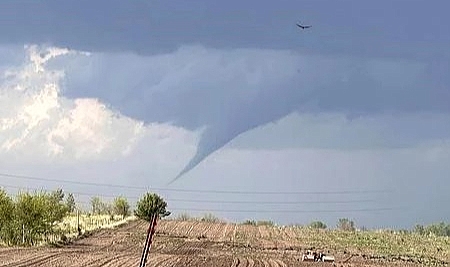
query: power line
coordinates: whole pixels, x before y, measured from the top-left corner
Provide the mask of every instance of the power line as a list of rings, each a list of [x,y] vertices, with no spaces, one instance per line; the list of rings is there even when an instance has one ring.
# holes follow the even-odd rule
[[[400,207],[394,208],[383,207],[379,208],[372,208],[350,209],[329,209],[307,210],[299,210],[295,209],[283,210],[254,209],[217,209],[195,208],[169,208],[168,210],[188,213],[193,212],[212,213],[210,212],[223,213],[300,213],[304,214],[311,213],[356,213],[377,212],[400,211],[405,210],[405,207]],[[92,203],[84,201],[76,203],[81,204],[89,205]]]
[[[236,213],[332,213],[355,212],[368,212],[387,211],[402,210],[406,208],[376,208],[354,209],[345,209],[337,210],[333,209],[323,210],[261,210],[249,209],[245,210],[237,209],[200,209],[192,208],[184,209],[178,208],[174,208],[170,210],[177,211],[182,211],[189,212],[187,211],[209,212],[213,212]]]
[[[372,203],[377,201],[371,199],[343,200],[303,201],[250,201],[228,200],[218,200],[196,199],[191,199],[167,198],[166,201],[169,202],[202,203],[223,204],[271,204],[275,205],[280,204],[280,205],[311,204],[339,204],[362,203]],[[66,193],[71,193],[75,195],[88,196],[95,196],[100,197],[113,198],[121,196],[130,199],[139,199],[139,197],[135,196],[120,195],[101,194],[71,191]],[[0,184],[0,187],[31,190],[42,190],[46,192],[50,192],[54,190],[31,187],[24,187],[4,184]]]
[[[280,204],[284,205],[297,204],[337,204],[358,203],[363,203],[376,202],[373,200],[349,200],[339,201],[341,200],[335,201],[235,201],[205,200],[199,200],[177,199],[169,199],[170,201],[175,202],[198,203],[213,203],[218,204],[216,203],[223,204]]]
[[[123,185],[109,184],[101,183],[85,182],[68,180],[58,179],[45,178],[32,176],[18,175],[12,174],[0,173],[0,176],[12,178],[31,180],[53,182],[64,183],[82,185],[86,185],[104,187],[129,188],[127,189],[146,189],[142,187],[132,186]]]
[[[199,208],[171,208],[172,211],[195,212],[212,212],[235,213],[333,213],[356,212],[376,212],[400,210],[399,208],[380,207],[382,208],[371,208],[349,209],[322,209],[306,210],[290,209],[286,210],[280,209],[275,210],[261,209],[219,209],[211,208],[213,209]],[[247,201],[227,200],[223,201],[217,200],[211,200],[199,199],[195,200],[189,199],[170,199],[166,199],[167,202],[201,203],[238,204],[312,204],[332,204],[355,203],[361,203],[374,202],[374,200],[366,199],[359,200],[325,201],[251,201]],[[71,192],[74,194],[89,196],[108,197],[118,197],[114,195],[109,195],[78,192]],[[0,187],[4,187],[22,189],[23,187],[18,186],[1,184]],[[90,204],[90,202],[82,201],[77,200],[77,204]],[[38,188],[27,187],[26,189],[40,190]],[[42,191],[50,192],[53,190],[43,189],[41,188]],[[137,199],[139,197],[122,196],[124,197]]]
[[[0,176],[5,177],[30,180],[41,181],[64,183],[70,184],[85,185],[101,187],[106,187],[128,189],[147,190],[151,190],[171,192],[201,193],[222,194],[234,194],[257,195],[338,195],[361,194],[384,193],[392,192],[392,190],[354,190],[332,191],[296,191],[298,192],[290,191],[254,191],[232,190],[211,190],[189,189],[162,188],[154,187],[145,187],[111,184],[101,183],[85,182],[68,180],[60,179],[55,179],[31,176],[18,175],[14,174],[0,173]]]

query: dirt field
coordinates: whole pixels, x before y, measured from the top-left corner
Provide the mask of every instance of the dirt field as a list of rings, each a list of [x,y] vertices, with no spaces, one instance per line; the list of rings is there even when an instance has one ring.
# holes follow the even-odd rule
[[[291,228],[283,228],[264,226],[255,226],[220,223],[169,221],[160,221],[157,227],[157,232],[148,260],[147,266],[185,266],[238,267],[251,266],[255,267],[298,266],[419,266],[419,264],[410,263],[402,260],[389,261],[385,259],[369,259],[364,255],[355,254],[351,257],[347,251],[328,251],[336,257],[336,263],[307,263],[299,260],[302,251],[307,248],[303,244],[296,231]],[[25,266],[106,266],[117,267],[138,266],[148,224],[142,221],[133,221],[118,228],[101,230],[89,236],[58,248],[43,247],[39,248],[0,248],[0,266],[18,267]],[[349,259],[346,263],[342,261]]]

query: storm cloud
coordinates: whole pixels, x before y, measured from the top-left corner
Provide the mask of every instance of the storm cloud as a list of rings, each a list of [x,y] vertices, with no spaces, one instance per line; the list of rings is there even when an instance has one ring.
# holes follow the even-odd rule
[[[164,1],[141,1],[130,3],[119,1],[83,1],[71,2],[49,1],[36,2],[18,1],[2,1],[0,11],[0,42],[10,45],[26,43],[42,43],[98,53],[91,59],[79,59],[76,75],[70,76],[70,68],[64,96],[98,98],[124,114],[147,122],[168,122],[174,125],[201,132],[198,150],[181,174],[200,163],[203,159],[241,134],[256,127],[278,120],[294,112],[305,113],[341,113],[351,119],[374,114],[416,112],[449,113],[449,55],[450,36],[446,34],[448,18],[444,12],[446,1],[426,2],[417,1],[406,4],[399,2],[391,3],[387,10],[383,4],[348,0],[344,3],[303,1],[280,1],[276,3],[259,3],[256,10],[251,2],[230,1],[220,4],[202,0],[192,3],[168,3]],[[307,31],[299,31],[294,23],[300,19],[314,26]],[[417,22],[417,17],[431,17],[425,23]]]
[[[180,175],[193,168],[206,157],[243,133],[262,125],[276,121],[292,113],[308,114],[339,113],[351,120],[361,117],[390,114],[397,115],[408,113],[449,113],[447,86],[433,86],[437,75],[443,82],[445,68],[430,72],[431,64],[419,61],[355,58],[349,57],[313,56],[287,50],[242,49],[228,50],[213,49],[202,46],[185,46],[172,53],[154,56],[138,57],[131,54],[96,54],[68,68],[66,96],[75,97],[98,97],[111,105],[125,115],[148,122],[168,122],[174,125],[201,132],[197,152]]]

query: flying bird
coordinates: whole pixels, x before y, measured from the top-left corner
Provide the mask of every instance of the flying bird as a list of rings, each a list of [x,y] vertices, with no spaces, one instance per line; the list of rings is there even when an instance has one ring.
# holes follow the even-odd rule
[[[298,23],[296,25],[302,29],[306,29],[312,27],[311,25],[302,25]]]

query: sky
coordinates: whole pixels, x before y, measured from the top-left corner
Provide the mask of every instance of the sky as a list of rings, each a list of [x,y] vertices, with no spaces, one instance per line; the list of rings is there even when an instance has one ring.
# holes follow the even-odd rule
[[[445,1],[306,1],[282,0],[275,2],[201,0],[190,3],[179,1],[18,1],[4,0],[0,5],[0,185],[12,192],[26,188],[51,190],[62,185],[66,192],[74,192],[80,203],[86,204],[93,195],[100,195],[106,199],[121,194],[134,201],[144,192],[153,191],[163,195],[174,214],[188,212],[195,215],[211,212],[226,220],[264,219],[283,224],[300,223],[321,220],[333,228],[338,218],[349,217],[358,225],[368,227],[411,228],[415,224],[450,220],[446,203],[450,203],[450,104],[450,41],[448,9],[450,4]],[[305,31],[295,26],[297,22],[313,26]]]

